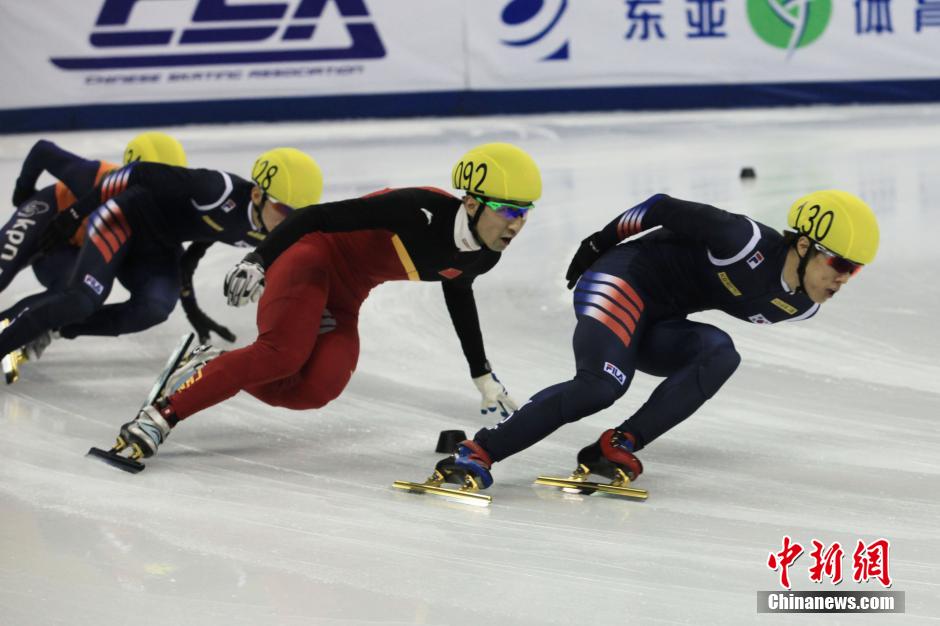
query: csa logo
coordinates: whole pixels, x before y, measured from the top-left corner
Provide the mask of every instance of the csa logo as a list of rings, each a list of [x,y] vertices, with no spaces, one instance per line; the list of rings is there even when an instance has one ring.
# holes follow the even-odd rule
[[[616,366],[609,362],[605,362],[604,367],[604,372],[609,374],[613,377],[623,386],[626,382],[626,377]]]
[[[569,57],[569,40],[563,37],[552,36],[568,7],[568,0],[511,0],[503,9],[501,16],[507,35],[503,36],[502,43],[507,46],[520,48],[534,46],[541,50],[545,49],[549,51],[540,61],[567,60]]]
[[[49,60],[63,70],[107,70],[141,68],[158,68],[234,64],[355,60],[383,58],[386,51],[363,0],[303,0],[288,2],[263,2],[229,4],[230,0],[195,0],[195,9],[182,27],[161,27],[153,23],[153,17],[166,13],[166,19],[179,21],[181,9],[189,4],[156,0],[105,0],[89,38],[91,46],[107,53],[81,57],[56,57]],[[316,37],[321,18],[329,5],[341,16],[350,42],[347,47],[315,47]],[[297,4],[296,10],[288,11],[292,4]]]

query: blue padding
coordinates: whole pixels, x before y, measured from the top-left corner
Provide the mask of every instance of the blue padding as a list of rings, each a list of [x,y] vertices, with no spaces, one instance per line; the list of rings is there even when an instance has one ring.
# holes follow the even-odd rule
[[[535,113],[573,111],[662,110],[717,108],[766,107],[789,105],[867,103],[919,103],[940,101],[940,78],[921,80],[629,87],[587,88],[582,89],[465,91],[204,101],[90,105],[0,110],[0,133],[167,126],[240,122],[267,122],[358,118],[378,118]]]

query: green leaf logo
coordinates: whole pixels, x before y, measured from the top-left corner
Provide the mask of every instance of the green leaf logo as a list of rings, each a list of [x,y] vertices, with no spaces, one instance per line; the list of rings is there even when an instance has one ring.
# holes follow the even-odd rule
[[[827,28],[832,12],[832,0],[748,0],[747,5],[748,18],[756,34],[765,42],[775,47],[788,50],[788,58],[799,48],[809,45],[819,38]]]

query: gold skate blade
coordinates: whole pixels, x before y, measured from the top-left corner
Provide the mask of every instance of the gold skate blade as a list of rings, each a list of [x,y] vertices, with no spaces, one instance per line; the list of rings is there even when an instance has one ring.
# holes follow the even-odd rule
[[[19,350],[6,354],[2,359],[2,368],[6,384],[10,385],[16,382],[19,378],[19,366],[25,359]]]
[[[28,359],[20,348],[3,356],[0,361],[0,365],[4,374],[5,382],[9,385],[15,383],[19,378],[19,366]],[[0,330],[4,329],[10,325],[10,321],[7,318],[0,321]]]
[[[491,496],[486,495],[458,488],[454,489],[450,488],[442,487],[438,484],[427,482],[421,483],[405,481],[394,481],[393,487],[399,489],[420,493],[428,493],[440,496],[453,498],[464,503],[486,506],[490,504],[492,500]]]
[[[539,476],[535,481],[536,484],[544,485],[562,488],[568,488],[582,490],[589,490],[616,495],[646,500],[648,497],[648,491],[634,488],[604,483],[599,483],[568,478],[553,477],[547,476]]]
[[[100,459],[112,466],[130,473],[139,473],[145,469],[145,465],[138,461],[122,455],[114,448],[110,450],[103,450],[95,447],[91,447],[86,455]]]

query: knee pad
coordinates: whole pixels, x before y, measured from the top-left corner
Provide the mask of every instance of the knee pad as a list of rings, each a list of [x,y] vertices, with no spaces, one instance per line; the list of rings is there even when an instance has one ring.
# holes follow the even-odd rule
[[[562,388],[560,398],[562,412],[567,422],[572,422],[605,409],[610,406],[626,392],[626,385],[620,386],[612,379],[608,381],[607,377],[586,371],[579,371],[573,380]]]
[[[59,293],[52,301],[45,301],[23,312],[37,328],[48,329],[59,329],[65,326],[81,322],[90,316],[103,304],[81,288],[69,288]]]
[[[722,337],[715,337],[710,340],[705,347],[698,371],[698,380],[700,389],[706,398],[711,398],[731,376],[737,368],[741,361],[741,357],[735,348],[730,336],[722,332]]]
[[[137,309],[141,311],[141,323],[145,328],[157,325],[167,320],[175,307],[176,300],[171,301],[159,299],[148,299],[139,302]]]
[[[306,363],[309,355],[292,348],[276,346],[261,341],[257,341],[251,346],[253,359],[273,378],[285,378],[299,372]]]
[[[294,395],[289,401],[290,406],[286,408],[305,409],[318,409],[325,406],[338,397],[341,393],[342,389],[337,390],[324,388],[320,386],[308,387],[301,393]]]
[[[81,321],[88,317],[102,306],[103,300],[94,297],[84,289],[68,288],[62,293],[66,298],[66,302],[62,305],[69,308],[71,312],[70,321]]]

